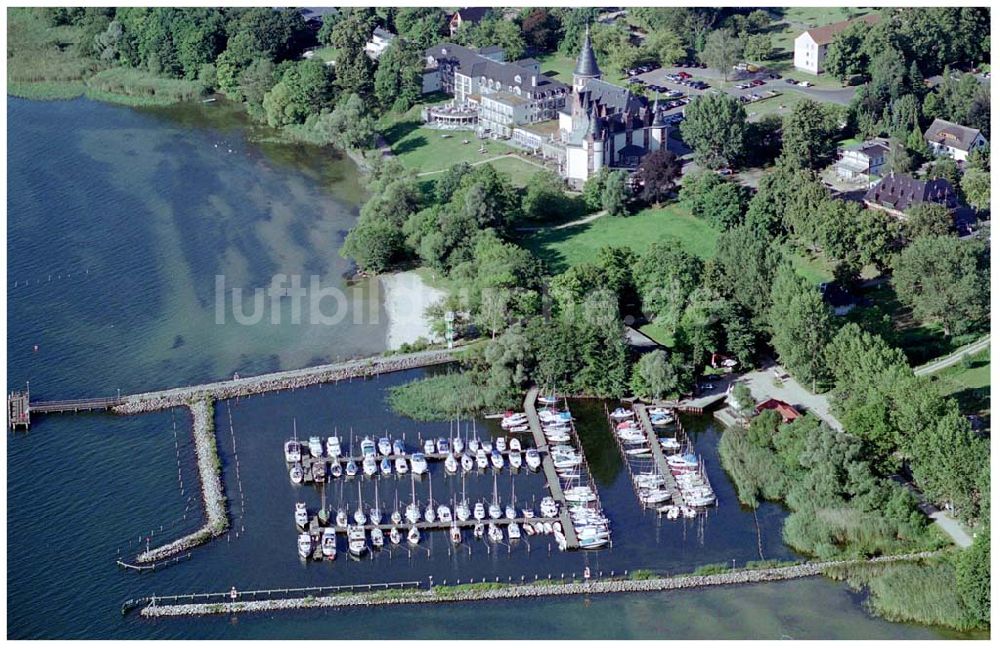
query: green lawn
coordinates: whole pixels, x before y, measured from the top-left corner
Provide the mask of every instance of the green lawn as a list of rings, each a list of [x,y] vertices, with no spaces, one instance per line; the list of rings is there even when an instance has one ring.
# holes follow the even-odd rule
[[[516,155],[511,155],[502,159],[490,162],[496,169],[510,175],[512,183],[517,187],[526,187],[534,174],[544,170],[528,162]],[[510,152],[510,148],[506,147],[507,151]]]
[[[606,245],[626,246],[640,253],[646,250],[651,242],[662,240],[677,240],[685,250],[706,260],[714,254],[719,233],[703,221],[692,216],[686,207],[674,203],[658,209],[648,209],[633,215],[622,217],[601,217],[589,223],[565,229],[549,229],[532,234],[523,242],[531,251],[545,261],[553,272],[560,272],[571,266],[593,259],[600,248]]]
[[[672,347],[674,342],[673,337],[665,328],[655,323],[650,323],[640,326],[638,330],[652,339],[661,345],[668,348]]]
[[[797,253],[793,252],[789,254],[793,266],[798,274],[807,279],[811,284],[818,285],[821,283],[832,281],[833,275],[831,264],[825,258],[820,255],[807,255],[803,253]]]
[[[988,415],[990,410],[990,353],[988,349],[971,355],[967,364],[961,362],[945,369],[931,376],[931,380],[936,384],[943,395],[954,397],[958,402],[963,413],[972,414]]]
[[[333,61],[338,50],[332,46],[328,46],[315,49],[314,57],[315,57],[325,62]]]

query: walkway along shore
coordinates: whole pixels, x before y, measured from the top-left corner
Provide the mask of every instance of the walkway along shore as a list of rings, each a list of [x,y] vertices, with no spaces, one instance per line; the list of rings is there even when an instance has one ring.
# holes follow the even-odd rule
[[[122,397],[121,402],[112,408],[113,413],[124,415],[144,413],[188,405],[193,401],[204,399],[219,400],[315,385],[362,377],[371,377],[381,374],[453,362],[463,347],[456,347],[452,349],[440,349],[404,354],[371,357],[305,368],[237,378],[231,380],[141,393]]]
[[[922,552],[904,555],[879,557],[868,560],[854,560],[811,562],[790,566],[730,571],[716,574],[636,579],[594,580],[584,582],[508,584],[490,583],[437,587],[429,589],[377,589],[370,592],[356,592],[313,597],[239,601],[240,593],[209,595],[191,595],[192,601],[196,597],[213,596],[237,599],[212,603],[158,604],[155,597],[148,598],[149,603],[139,613],[147,618],[219,614],[229,614],[297,609],[359,607],[383,605],[444,603],[502,600],[541,597],[646,592],[780,581],[821,575],[827,569],[838,566],[914,561],[931,557],[940,552]]]

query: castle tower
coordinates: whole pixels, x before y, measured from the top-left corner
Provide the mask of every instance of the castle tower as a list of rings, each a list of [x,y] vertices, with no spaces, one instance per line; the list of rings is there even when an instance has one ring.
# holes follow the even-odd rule
[[[573,90],[578,93],[582,90],[589,80],[594,79],[601,79],[602,74],[598,66],[591,42],[588,25],[586,29],[584,40],[582,46],[573,75]]]

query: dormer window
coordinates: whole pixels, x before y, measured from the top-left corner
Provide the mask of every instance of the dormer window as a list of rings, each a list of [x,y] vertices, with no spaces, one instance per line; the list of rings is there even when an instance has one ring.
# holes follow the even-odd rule
[[[514,81],[516,84],[520,84],[522,81],[521,77],[519,74],[514,76]]]

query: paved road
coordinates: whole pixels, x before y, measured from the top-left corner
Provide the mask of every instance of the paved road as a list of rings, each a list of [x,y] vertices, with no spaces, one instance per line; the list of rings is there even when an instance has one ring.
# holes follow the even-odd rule
[[[971,344],[961,348],[949,355],[932,361],[914,369],[914,373],[919,376],[932,374],[960,362],[965,355],[976,353],[990,347],[990,335],[986,335],[985,337]]]

